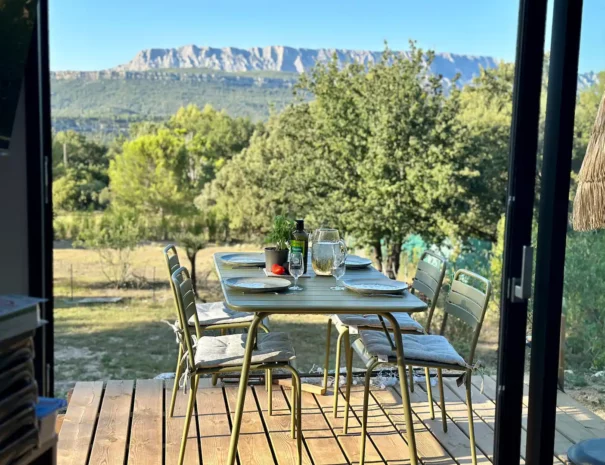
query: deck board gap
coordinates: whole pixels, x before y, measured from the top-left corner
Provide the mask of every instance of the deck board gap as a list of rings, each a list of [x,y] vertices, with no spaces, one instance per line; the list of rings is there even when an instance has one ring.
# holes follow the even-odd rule
[[[317,398],[316,394],[312,394],[314,400],[331,432],[335,439],[340,449],[348,463],[351,464],[352,462],[349,457],[338,435],[334,429],[331,422],[328,418],[325,412]],[[338,395],[338,393],[334,393],[333,395]],[[381,458],[382,460],[382,455]]]
[[[417,415],[428,430],[430,430],[436,437],[437,431],[442,431],[441,416],[441,409],[439,403],[433,400],[435,415],[435,419],[424,419]],[[470,448],[470,439],[468,431],[468,425],[461,424],[459,420],[454,420],[448,411],[446,402],[446,413],[448,420],[448,433],[442,434],[451,434],[451,430],[453,426],[459,435],[465,439],[468,443]],[[493,463],[492,455],[488,453],[480,446],[481,438],[477,431],[479,423],[485,423],[473,411],[474,415],[479,421],[474,421],[475,429],[475,441],[477,458],[480,463],[483,457],[489,463]],[[418,393],[422,393],[423,398],[426,398],[427,408],[430,401],[428,394],[425,389],[421,386],[421,382],[415,385],[415,392],[411,394],[411,398],[415,397]],[[391,387],[401,399],[400,387],[398,385]],[[447,452],[452,456],[455,455],[446,448]],[[445,444],[438,440],[438,442],[445,448]],[[437,388],[433,392],[433,397],[436,394]],[[436,423],[431,427],[429,422]],[[457,458],[454,460],[459,463],[459,459]],[[491,439],[493,440],[493,434]]]
[[[370,434],[366,434],[369,441],[375,449],[383,463],[384,464],[388,463],[387,460],[375,442]],[[361,426],[362,424],[362,420],[357,413],[353,407],[349,404],[348,408],[350,412],[349,423],[351,420],[351,415],[358,421]],[[345,399],[345,395],[342,391],[340,387],[338,387],[339,392],[343,400]],[[407,441],[404,437],[403,439],[406,445],[407,447]],[[366,456],[367,454],[367,445],[366,443]],[[379,403],[378,403],[381,410],[383,410]],[[395,427],[396,432],[398,432],[397,428]]]
[[[286,404],[291,410],[293,406],[291,404],[290,399],[285,390],[283,386],[278,385],[273,387],[273,389],[280,389],[285,401]],[[302,444],[305,450],[305,451],[308,455],[309,459],[313,465],[315,465],[315,461],[313,459],[309,445],[308,445],[304,434],[302,436]],[[304,426],[301,420],[302,429],[304,433]],[[301,402],[301,411],[302,409],[302,400]],[[345,457],[346,460],[346,454]]]
[[[273,460],[275,465],[279,464],[278,463],[276,455],[273,444],[270,437],[269,430],[264,417],[261,413],[261,407],[256,393],[256,389],[252,388],[251,390],[261,422],[266,439],[270,449]]]
[[[370,394],[389,421],[402,438],[407,444],[407,438],[403,433],[387,411],[381,401],[377,398],[372,390],[370,390]],[[424,425],[419,417],[412,411],[413,420],[416,419],[418,423],[422,424],[429,433],[435,442],[439,443],[439,441],[432,431]],[[446,449],[446,452],[449,456],[456,464],[460,465],[457,459],[454,457]],[[417,449],[417,454],[420,461],[424,464],[426,460],[425,458],[421,457],[420,453]],[[415,434],[417,434],[416,427],[414,428]],[[417,448],[418,450],[418,443]]]
[[[223,399],[225,411],[227,418],[230,433],[233,429],[232,421],[227,395],[226,388],[224,385],[220,387]],[[236,456],[236,464],[241,465],[241,463],[239,455],[239,451],[237,451]],[[200,454],[201,452],[201,446],[200,448]],[[201,437],[200,442],[201,444]],[[241,429],[240,432],[241,434]]]
[[[126,443],[124,459],[124,465],[128,465],[128,461],[130,449],[130,443],[132,426],[134,414],[134,409],[136,390],[136,380],[133,384],[133,388],[130,405],[129,410],[129,416],[127,432],[126,439]]]
[[[446,415],[449,423],[455,424],[470,441],[468,426],[464,427],[464,422],[468,423],[468,415],[466,411],[466,400],[461,398],[448,384],[444,382],[444,392],[456,398],[460,403],[464,405],[466,415],[464,419],[457,418],[453,416],[450,409],[448,409],[448,403],[453,401],[446,399]],[[493,450],[491,453],[482,443],[480,431],[483,427],[487,428],[492,434],[493,438],[493,428],[477,413],[473,403],[473,411],[475,434],[475,442],[477,450],[484,454],[493,464]],[[438,386],[433,386],[433,402],[435,409],[435,418],[439,420],[441,409],[440,403],[437,396],[439,395]],[[423,385],[419,387],[428,397],[428,393]],[[493,448],[493,440],[487,445]],[[525,454],[521,454],[523,459]]]
[[[106,383],[104,381],[101,392],[97,410],[96,413],[94,424],[92,431],[91,438],[90,442],[88,446],[88,450],[85,464],[89,464],[92,453],[94,443],[97,431],[102,405],[104,400],[106,387]]]

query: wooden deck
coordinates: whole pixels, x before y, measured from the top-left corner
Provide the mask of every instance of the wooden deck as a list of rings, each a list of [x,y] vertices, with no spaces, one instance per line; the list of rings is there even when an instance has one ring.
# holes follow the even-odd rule
[[[177,461],[187,395],[178,395],[174,418],[168,418],[165,412],[171,396],[172,383],[158,380],[81,382],[76,385],[60,432],[58,465],[175,465]],[[271,464],[287,465],[295,463],[296,444],[289,436],[289,390],[275,385],[273,396],[274,414],[269,416],[267,410],[267,396],[264,386],[249,386],[238,451],[240,465]],[[467,415],[464,403],[464,390],[457,387],[453,379],[447,379],[445,391],[449,429],[447,433],[442,432],[440,406],[435,404],[436,420],[431,420],[425,386],[417,384],[411,397],[419,458],[423,464],[470,464]],[[348,436],[342,434],[342,408],[338,419],[332,417],[332,395],[321,396],[303,393],[304,464],[343,465],[358,462],[362,394],[360,386],[353,386],[351,426]],[[197,391],[198,410],[190,431],[185,464],[223,465],[226,461],[230,434],[231,416],[235,408],[236,387],[210,387],[207,382]],[[370,398],[369,437],[366,464],[409,464],[409,458],[400,396],[394,388],[374,389]],[[560,393],[558,398],[555,464],[566,463],[566,450],[575,442],[588,438],[605,436],[605,421],[587,410],[566,394]],[[480,393],[481,377],[474,380],[473,397],[479,464],[491,464],[493,456],[493,435],[495,412],[495,380],[486,376],[484,380],[484,392]],[[525,449],[526,415],[523,421],[522,449]],[[432,389],[437,401],[439,389]],[[527,396],[523,411],[527,415]]]

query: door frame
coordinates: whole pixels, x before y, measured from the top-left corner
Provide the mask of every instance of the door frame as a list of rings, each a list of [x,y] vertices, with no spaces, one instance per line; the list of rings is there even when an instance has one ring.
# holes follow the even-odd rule
[[[51,115],[50,96],[50,81],[48,27],[48,0],[38,0],[36,24],[34,29],[24,76],[26,150],[27,172],[28,271],[29,295],[46,299],[40,306],[40,317],[47,322],[36,331],[34,342],[36,356],[34,360],[35,373],[40,395],[52,397],[54,393],[54,315],[53,282],[52,169]]]
[[[542,166],[536,266],[528,413],[526,462],[532,465],[552,464],[555,440],[557,388],[566,243],[568,223],[570,180],[575,115],[583,0],[555,0],[554,4],[544,144],[544,157]]]
[[[538,142],[539,119],[547,9],[547,0],[520,0],[515,73],[513,93],[513,111],[511,127],[505,238],[501,290],[501,304],[494,446],[494,464],[499,465],[512,465],[520,463],[522,405],[528,299],[513,298],[514,287],[522,274],[524,247],[531,247],[531,239]]]

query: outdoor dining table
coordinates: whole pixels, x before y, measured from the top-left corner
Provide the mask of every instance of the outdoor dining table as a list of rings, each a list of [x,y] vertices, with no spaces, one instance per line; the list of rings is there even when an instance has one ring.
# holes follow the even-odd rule
[[[416,296],[407,291],[400,297],[367,295],[361,295],[349,290],[339,291],[329,289],[336,283],[333,277],[314,276],[299,279],[299,284],[304,290],[273,293],[245,293],[232,289],[224,283],[225,279],[238,277],[255,278],[265,277],[264,269],[256,267],[233,267],[223,262],[220,258],[228,253],[214,253],[214,260],[227,307],[235,311],[255,313],[255,317],[249,327],[249,334],[255,334],[260,323],[271,314],[291,315],[310,314],[329,316],[333,314],[377,314],[390,322],[397,355],[398,372],[411,461],[411,465],[417,465],[416,445],[409,396],[400,326],[392,313],[413,313],[425,311],[428,305]],[[227,465],[233,465],[235,461],[244,405],[255,338],[250,336],[247,340],[239,385],[238,396],[234,417]],[[346,271],[346,278],[389,279],[370,265],[366,268]]]

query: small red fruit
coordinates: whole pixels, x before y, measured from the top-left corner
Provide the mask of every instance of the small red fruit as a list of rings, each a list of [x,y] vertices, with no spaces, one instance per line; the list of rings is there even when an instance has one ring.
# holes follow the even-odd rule
[[[274,264],[271,269],[271,272],[274,274],[280,275],[284,275],[285,273],[286,272],[284,267],[278,264]]]

